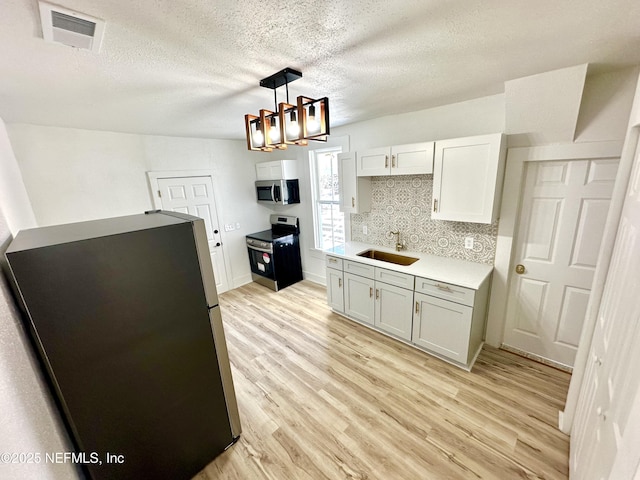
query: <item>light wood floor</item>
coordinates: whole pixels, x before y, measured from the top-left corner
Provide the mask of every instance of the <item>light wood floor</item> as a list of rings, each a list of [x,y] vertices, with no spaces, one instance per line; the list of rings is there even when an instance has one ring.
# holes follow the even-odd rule
[[[223,294],[220,300],[243,428],[242,439],[195,476],[196,480],[313,479],[566,479],[568,475],[568,438],[556,429],[558,411],[563,407],[570,375],[503,351],[485,347],[470,374],[332,313],[326,303],[324,287],[305,281],[276,293],[254,283]]]

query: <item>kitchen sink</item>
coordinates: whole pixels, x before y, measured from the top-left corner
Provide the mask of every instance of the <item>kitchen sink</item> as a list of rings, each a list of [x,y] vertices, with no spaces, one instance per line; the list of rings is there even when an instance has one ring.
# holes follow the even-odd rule
[[[358,252],[357,256],[373,259],[405,266],[410,265],[414,263],[419,260],[418,258],[395,254],[387,252],[370,249],[359,253]]]

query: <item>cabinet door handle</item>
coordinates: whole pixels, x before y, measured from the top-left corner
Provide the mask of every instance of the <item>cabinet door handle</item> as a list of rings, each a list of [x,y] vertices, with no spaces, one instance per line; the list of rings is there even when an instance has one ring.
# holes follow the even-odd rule
[[[453,291],[450,287],[446,285],[437,284],[435,285],[438,289],[449,292],[453,292]]]
[[[374,296],[373,295],[373,287],[370,287],[370,297]]]
[[[395,162],[396,156],[394,155],[393,154],[391,158],[392,160],[392,168],[395,168],[396,166],[396,160]]]
[[[434,199],[434,203],[433,212],[437,212],[437,208],[438,200],[436,199]]]
[[[415,303],[415,313],[418,314],[419,312],[419,303],[417,300]]]
[[[352,202],[352,207],[355,207],[355,197],[352,197],[352,201],[351,204]]]
[[[385,168],[388,168],[389,166],[388,159],[389,161],[389,156],[387,155],[385,155]]]
[[[379,289],[376,289],[376,299],[379,299]]]
[[[342,286],[342,280],[341,278],[337,279],[339,280],[338,285],[340,289]]]

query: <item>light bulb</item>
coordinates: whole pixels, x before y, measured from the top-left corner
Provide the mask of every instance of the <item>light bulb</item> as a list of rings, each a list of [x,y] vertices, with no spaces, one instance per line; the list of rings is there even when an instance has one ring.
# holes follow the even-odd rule
[[[270,129],[270,136],[269,134],[271,144],[279,143],[280,139],[280,132],[276,125],[272,125]]]
[[[292,122],[289,127],[288,130],[291,135],[291,138],[298,138],[300,131],[300,127],[298,123],[296,122]]]
[[[309,113],[307,125],[307,129],[308,133],[315,133],[319,131],[320,129],[320,125],[318,121],[316,120],[315,111],[315,107],[316,106],[312,105],[309,108]]]
[[[319,122],[314,119],[316,118],[310,118],[307,124],[307,129],[309,133],[316,133],[320,130],[320,126]]]
[[[295,110],[292,110],[290,114],[290,122],[289,126],[286,130],[290,133],[290,137],[296,139],[299,137],[300,131],[300,127],[297,121],[297,118]]]
[[[261,130],[258,127],[253,136],[254,141],[256,146],[262,146],[264,143],[264,137]]]

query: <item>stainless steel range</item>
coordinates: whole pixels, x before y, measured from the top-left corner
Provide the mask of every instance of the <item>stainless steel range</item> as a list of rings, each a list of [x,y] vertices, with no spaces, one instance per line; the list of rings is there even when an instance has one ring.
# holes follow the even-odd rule
[[[303,279],[301,261],[299,241],[299,223],[297,217],[284,215],[272,214],[270,220],[272,225],[271,229],[247,235],[246,239],[253,280],[276,291],[282,289]]]

